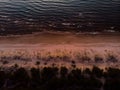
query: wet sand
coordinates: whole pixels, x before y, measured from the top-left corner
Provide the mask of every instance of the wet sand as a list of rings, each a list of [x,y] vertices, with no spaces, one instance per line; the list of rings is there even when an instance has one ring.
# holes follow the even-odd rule
[[[89,44],[92,43],[120,43],[120,35],[119,33],[107,34],[83,34],[67,33],[57,33],[53,32],[55,33],[51,32],[52,33],[48,32],[44,32],[40,33],[36,33],[27,35],[21,35],[23,36],[19,35],[4,36],[0,36],[0,44],[40,44],[38,43],[42,44],[40,43],[49,44],[72,44],[77,43],[81,44],[86,43],[84,44],[89,43]]]

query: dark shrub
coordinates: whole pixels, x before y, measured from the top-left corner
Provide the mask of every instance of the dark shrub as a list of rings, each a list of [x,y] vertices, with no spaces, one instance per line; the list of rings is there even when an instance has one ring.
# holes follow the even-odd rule
[[[44,67],[41,71],[41,76],[43,80],[43,81],[47,81],[53,78],[57,77],[58,73],[58,68],[54,67]]]
[[[103,75],[103,70],[95,66],[94,66],[92,70],[92,74],[98,78],[101,78]]]
[[[27,87],[27,85],[29,81],[30,78],[27,72],[24,68],[20,68],[13,73],[13,76],[12,80],[16,83],[17,83],[22,87]]]
[[[104,86],[104,90],[120,90],[120,78],[116,79],[107,79]]]
[[[40,82],[41,82],[40,75],[40,70],[35,68],[31,68],[30,73],[31,71],[31,82],[32,86],[39,86]]]
[[[103,63],[103,58],[98,56],[95,56],[94,59],[96,63]]]
[[[4,71],[0,71],[0,89],[4,84],[6,79],[6,75]]]
[[[81,59],[81,61],[87,63],[91,61],[91,58],[85,55],[86,56],[82,56]]]
[[[120,69],[114,68],[107,68],[107,71],[105,73],[106,78],[120,78]]]
[[[111,55],[108,55],[107,60],[107,62],[114,62],[112,63],[118,62],[118,60],[115,56]]]
[[[60,76],[62,77],[66,77],[68,74],[68,69],[65,67],[61,67],[60,70]]]

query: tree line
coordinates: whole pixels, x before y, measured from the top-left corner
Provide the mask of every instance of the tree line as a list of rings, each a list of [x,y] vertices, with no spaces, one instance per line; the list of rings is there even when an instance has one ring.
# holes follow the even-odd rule
[[[92,69],[87,68],[83,70],[79,68],[74,67],[71,69],[66,68],[68,67],[62,66],[59,68],[55,66],[43,67],[44,68],[39,67],[39,64],[40,63],[36,63],[38,66],[37,68],[25,69],[27,68],[20,67],[17,65],[15,65],[13,69],[5,70],[4,71],[1,67],[0,70],[0,90],[120,90],[120,69],[116,68],[110,68],[112,67],[107,68],[104,70],[99,68],[95,66],[94,65]]]

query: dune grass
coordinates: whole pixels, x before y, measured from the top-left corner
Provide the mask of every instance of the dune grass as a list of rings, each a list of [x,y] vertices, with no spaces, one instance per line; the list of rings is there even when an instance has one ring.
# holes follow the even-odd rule
[[[1,50],[0,53],[0,63],[1,61],[0,65],[3,66],[11,66],[15,64],[16,63],[20,65],[20,64],[26,66],[35,66],[34,62],[35,63],[37,61],[41,62],[41,63],[43,66],[50,65],[53,63],[54,63],[59,66],[66,65],[64,66],[68,66],[70,67],[72,62],[75,62],[77,67],[80,67],[81,63],[84,67],[88,65],[92,66],[95,65],[96,65],[100,66],[98,65],[104,65],[104,67],[105,67],[109,66],[108,67],[112,66],[119,67],[120,59],[120,57],[118,53],[117,54],[111,51],[106,51],[105,49],[103,53],[102,51],[102,54],[99,52],[91,50],[93,49],[89,50],[77,50],[57,49],[51,51],[49,50],[45,51],[47,50],[30,50],[22,49],[19,49],[15,50]]]

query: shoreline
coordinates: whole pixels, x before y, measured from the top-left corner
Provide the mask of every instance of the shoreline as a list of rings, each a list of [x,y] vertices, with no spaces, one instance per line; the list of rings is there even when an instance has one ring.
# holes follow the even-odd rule
[[[66,44],[81,43],[79,44],[83,43],[87,44],[88,43],[119,43],[120,41],[120,35],[119,33],[103,34],[77,34],[68,32],[64,33],[56,32],[44,32],[40,33],[37,33],[25,35],[5,36],[0,36],[0,44],[42,44],[40,43],[49,44]]]

